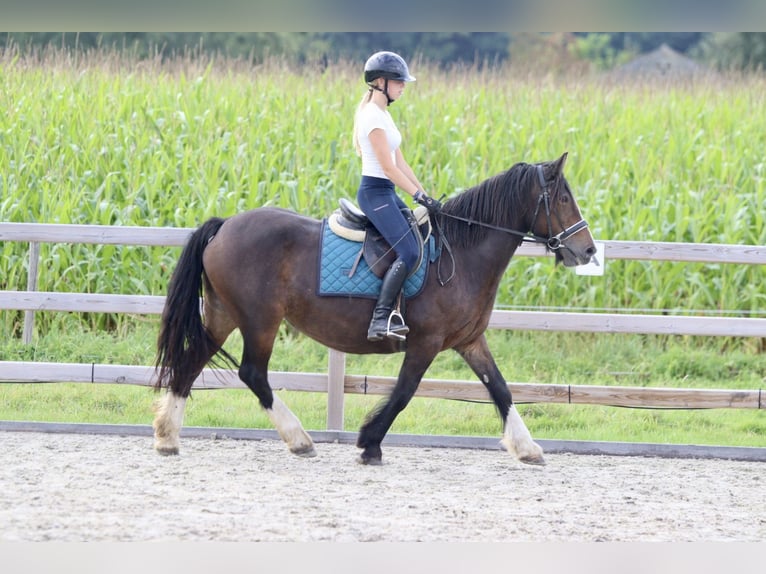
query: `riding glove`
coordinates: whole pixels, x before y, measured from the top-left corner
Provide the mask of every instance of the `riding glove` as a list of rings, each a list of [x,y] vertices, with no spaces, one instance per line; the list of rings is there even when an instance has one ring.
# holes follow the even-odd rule
[[[442,204],[436,199],[426,195],[422,190],[418,190],[412,198],[419,204],[425,207],[428,211],[429,215],[434,215],[440,212],[442,208]]]

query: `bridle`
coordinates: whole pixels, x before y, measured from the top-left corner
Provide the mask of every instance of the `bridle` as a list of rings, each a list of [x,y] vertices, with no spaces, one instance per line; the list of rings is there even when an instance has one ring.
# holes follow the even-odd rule
[[[523,242],[529,242],[543,244],[551,251],[555,252],[562,248],[569,249],[565,242],[578,232],[588,228],[587,220],[582,219],[557,234],[553,235],[552,224],[551,195],[550,188],[554,181],[545,181],[542,165],[535,165],[538,180],[543,191],[538,200],[529,230],[525,232],[513,229],[502,227],[479,221],[450,214],[441,211],[438,215],[465,222],[471,225],[475,225],[519,236]],[[548,229],[548,237],[534,235],[533,228],[542,207],[544,207]],[[452,256],[451,249],[439,225],[437,216],[434,220],[438,232],[439,240],[442,246]],[[442,280],[440,274],[441,257],[439,259],[439,268],[438,273],[440,282],[443,286],[454,277],[455,269],[453,256],[453,269],[451,275],[446,280]],[[556,218],[561,223],[557,213]]]
[[[531,228],[522,238],[523,241],[530,241],[538,243],[545,243],[548,249],[555,252],[562,247],[567,247],[564,243],[570,237],[583,230],[588,228],[588,222],[582,219],[554,236],[552,232],[550,198],[550,187],[553,182],[546,182],[543,174],[543,170],[541,166],[537,164],[536,169],[539,181],[543,191],[538,201],[535,213],[532,219],[532,227],[537,219],[541,204],[544,203],[549,235],[547,239],[534,235]]]
[[[471,224],[507,233],[521,237],[522,241],[545,244],[548,249],[555,252],[562,247],[566,248],[565,241],[577,233],[589,227],[586,220],[582,219],[557,234],[553,235],[552,226],[551,195],[550,190],[553,181],[547,182],[544,176],[542,166],[536,165],[536,171],[540,185],[543,191],[538,200],[530,228],[527,232],[498,226],[487,223],[446,213],[442,211],[439,215]],[[539,236],[534,234],[532,229],[538,217],[541,207],[544,207],[548,229],[548,237]]]

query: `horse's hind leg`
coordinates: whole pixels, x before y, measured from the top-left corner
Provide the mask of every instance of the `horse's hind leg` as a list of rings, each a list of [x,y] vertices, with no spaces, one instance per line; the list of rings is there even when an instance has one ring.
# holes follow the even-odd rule
[[[244,347],[242,363],[239,370],[239,377],[258,398],[268,417],[291,452],[299,456],[312,457],[316,455],[313,441],[303,428],[299,420],[281,400],[273,392],[268,381],[268,364],[271,354],[278,324],[271,330],[257,330],[255,336],[243,333]]]
[[[182,426],[187,398],[176,394],[170,388],[154,405],[155,418],[153,422],[154,434],[154,448],[160,455],[178,455],[180,448],[180,430]]]
[[[501,442],[508,452],[514,455],[523,463],[535,465],[544,465],[543,449],[533,439],[512,401],[512,395],[489,350],[485,337],[483,336],[469,345],[456,349],[476,374],[487,389],[503,421],[504,431]]]
[[[189,364],[188,375],[181,380],[174,377],[170,382],[167,392],[155,402],[154,408],[155,416],[153,424],[154,432],[154,448],[161,455],[175,455],[179,453],[180,445],[180,432],[183,422],[186,403],[194,381],[214,354],[212,349],[207,353],[199,353],[193,356],[187,352],[187,357]],[[207,289],[206,295],[204,299],[204,319],[205,327],[215,343],[216,349],[221,347],[229,335],[235,328],[235,324],[221,304],[212,289]]]
[[[510,454],[515,454],[520,462],[527,464],[542,466],[546,464],[543,454],[542,448],[533,440],[529,431],[520,416],[514,404],[511,404],[505,417],[504,432],[501,443]]]
[[[303,428],[299,420],[278,396],[273,395],[273,400],[272,407],[266,409],[266,413],[282,439],[287,445],[290,451],[294,454],[303,457],[315,457],[316,453],[313,441]]]
[[[417,353],[411,347],[406,354],[395,385],[389,397],[377,406],[368,416],[361,428],[357,440],[357,446],[363,450],[358,459],[359,463],[369,465],[382,465],[382,453],[381,444],[386,434],[397,416],[408,404],[414,395],[422,378],[436,354],[438,348],[433,351],[423,350]]]

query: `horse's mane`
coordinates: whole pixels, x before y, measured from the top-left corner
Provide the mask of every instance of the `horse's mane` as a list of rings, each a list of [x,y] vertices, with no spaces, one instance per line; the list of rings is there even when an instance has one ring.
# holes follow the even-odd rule
[[[517,163],[507,171],[496,175],[446,201],[443,207],[443,213],[491,225],[524,232],[528,230],[519,228],[524,215],[530,210],[529,191],[536,180],[536,166],[525,163]],[[444,215],[441,219],[441,225],[444,235],[454,247],[471,247],[482,241],[489,231],[487,227],[468,223]]]

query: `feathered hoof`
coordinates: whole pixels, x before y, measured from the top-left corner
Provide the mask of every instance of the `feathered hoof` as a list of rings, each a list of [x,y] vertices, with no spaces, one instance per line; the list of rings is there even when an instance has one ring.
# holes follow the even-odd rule
[[[357,459],[357,463],[364,465],[375,466],[382,466],[383,462],[381,457],[365,457],[364,455],[360,455]]]
[[[179,447],[158,447],[160,446],[154,448],[159,455],[166,456],[175,456],[179,454]]]
[[[534,456],[528,456],[520,457],[519,460],[522,463],[527,464],[533,466],[545,466],[547,463],[542,455],[538,455]]]
[[[382,455],[382,451],[379,446],[369,447],[365,447],[363,451],[357,459],[357,462],[364,465],[379,466],[383,464]]]
[[[291,448],[290,452],[295,455],[304,458],[311,458],[317,456],[317,453],[313,445],[307,445]]]

